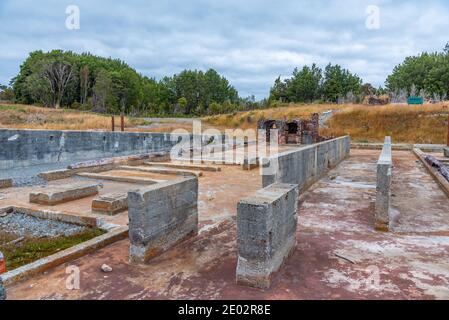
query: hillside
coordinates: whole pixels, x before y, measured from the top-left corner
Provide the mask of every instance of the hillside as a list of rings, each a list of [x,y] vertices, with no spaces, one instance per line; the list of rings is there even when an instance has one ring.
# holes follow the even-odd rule
[[[386,135],[391,135],[395,143],[430,143],[441,144],[446,143],[447,131],[447,122],[449,110],[448,104],[441,104],[417,106],[393,105],[385,106],[345,105],[289,105],[272,109],[256,110],[226,115],[215,116],[203,118],[207,124],[220,127],[245,128],[256,128],[258,121],[262,119],[283,119],[308,118],[314,112],[321,113],[328,110],[335,110],[334,114],[327,124],[327,128],[320,129],[323,135],[338,135],[350,134],[353,141],[366,142],[381,142]]]
[[[379,106],[349,105],[319,105],[288,105],[281,107],[207,117],[203,118],[203,129],[212,128],[224,129],[229,128],[255,129],[259,120],[264,119],[282,119],[309,118],[312,113],[316,112],[320,113],[330,110],[334,110],[334,114],[328,122],[326,128],[321,128],[321,134],[338,136],[350,133],[353,141],[360,142],[381,142],[386,135],[391,135],[395,143],[431,143],[442,144],[446,143],[447,131],[447,122],[449,109],[447,104],[416,106],[397,105]],[[62,109],[58,110],[25,105],[0,104],[0,127],[7,128],[16,128],[66,130],[110,130],[111,122],[110,116],[88,112]],[[191,131],[191,124],[169,123],[151,123],[140,118],[126,118],[126,130],[139,131],[169,132],[179,127]],[[144,128],[136,128],[140,125],[149,125]],[[119,121],[117,117],[115,126],[119,126]]]

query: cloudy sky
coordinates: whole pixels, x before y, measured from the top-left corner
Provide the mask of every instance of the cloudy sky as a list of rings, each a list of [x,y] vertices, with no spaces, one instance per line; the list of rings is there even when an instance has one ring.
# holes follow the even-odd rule
[[[315,62],[323,67],[329,62],[340,64],[361,76],[365,82],[381,85],[394,66],[402,61],[404,57],[425,51],[440,51],[449,40],[449,1],[351,0],[318,1],[314,0],[182,0],[128,0],[124,1],[100,0],[0,0],[0,83],[5,84],[18,72],[21,63],[31,51],[58,49],[70,50],[120,58],[143,74],[157,79],[186,69],[202,69],[213,68],[228,78],[244,97],[253,94],[258,98],[266,97],[276,76],[288,76],[294,68]],[[68,5],[77,5],[80,11],[80,30],[71,30],[66,27]],[[379,21],[376,12],[376,6],[379,10]]]

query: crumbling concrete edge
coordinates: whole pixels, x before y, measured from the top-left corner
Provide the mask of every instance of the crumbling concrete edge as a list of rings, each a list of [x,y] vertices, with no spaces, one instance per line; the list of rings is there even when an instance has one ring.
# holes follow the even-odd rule
[[[3,274],[1,278],[5,287],[13,285],[19,282],[42,273],[47,270],[79,258],[95,251],[113,243],[127,238],[128,234],[128,227],[118,227],[105,234],[92,239],[52,255],[41,259]]]
[[[439,174],[437,170],[427,163],[425,160],[424,154],[422,150],[418,148],[413,148],[413,152],[415,155],[421,162],[431,175],[448,197],[449,197],[449,182],[448,182]]]

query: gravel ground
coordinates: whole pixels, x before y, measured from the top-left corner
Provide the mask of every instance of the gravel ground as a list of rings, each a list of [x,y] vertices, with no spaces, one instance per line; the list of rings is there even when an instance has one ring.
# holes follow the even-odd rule
[[[55,237],[63,235],[66,236],[70,236],[85,231],[85,227],[58,221],[46,219],[41,219],[28,215],[20,213],[12,213],[4,217],[0,217],[0,230],[15,234],[18,237],[22,237],[26,236],[39,238],[40,237]]]

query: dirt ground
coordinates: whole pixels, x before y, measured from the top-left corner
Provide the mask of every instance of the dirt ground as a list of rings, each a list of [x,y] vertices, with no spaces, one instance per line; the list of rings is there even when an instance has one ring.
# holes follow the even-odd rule
[[[206,172],[200,179],[200,196],[199,203],[200,231],[198,236],[181,244],[141,267],[128,264],[129,240],[123,240],[69,263],[52,269],[41,275],[8,288],[8,299],[366,299],[449,299],[449,200],[410,151],[393,151],[393,210],[395,214],[392,233],[374,231],[375,169],[380,150],[352,150],[350,157],[302,195],[298,214],[297,249],[276,278],[270,290],[260,290],[235,285],[236,251],[236,205],[239,199],[248,195],[262,186],[258,170],[243,171],[238,167],[224,167],[222,172]],[[68,290],[66,268],[70,265],[79,266],[80,273],[80,290]],[[114,272],[106,274],[99,269],[104,262],[112,267]],[[126,212],[110,220],[114,222],[126,223]],[[77,207],[87,209],[89,200],[78,200]],[[118,184],[110,183],[105,188],[118,188]]]

